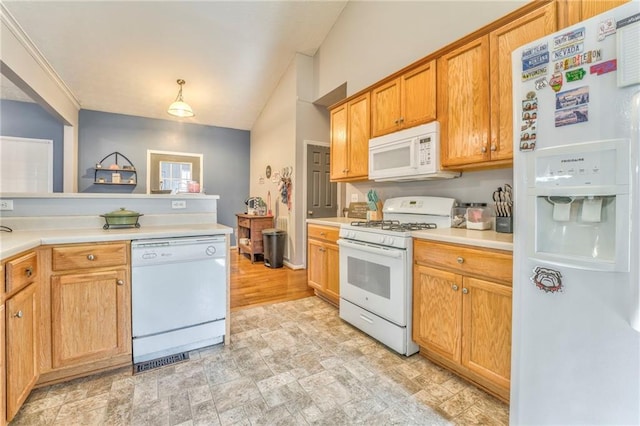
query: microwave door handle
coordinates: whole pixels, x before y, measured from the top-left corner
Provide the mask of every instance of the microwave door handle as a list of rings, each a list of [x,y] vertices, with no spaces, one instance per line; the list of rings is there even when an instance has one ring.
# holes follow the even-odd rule
[[[414,137],[411,141],[410,146],[410,150],[411,168],[416,169],[418,168],[419,160],[419,139]]]

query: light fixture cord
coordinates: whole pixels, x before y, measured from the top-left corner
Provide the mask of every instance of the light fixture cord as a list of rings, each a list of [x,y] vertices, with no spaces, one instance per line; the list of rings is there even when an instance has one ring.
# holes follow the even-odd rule
[[[182,93],[183,83],[180,84],[180,88],[178,94],[176,98],[176,102],[177,101],[183,102]]]

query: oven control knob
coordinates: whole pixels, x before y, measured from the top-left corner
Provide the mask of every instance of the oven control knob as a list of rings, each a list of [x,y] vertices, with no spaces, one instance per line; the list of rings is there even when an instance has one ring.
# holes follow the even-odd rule
[[[354,231],[350,231],[348,237],[353,239],[354,237],[355,239],[356,233]]]
[[[386,237],[385,236],[381,236],[379,240],[380,242],[380,243],[384,244],[386,240]]]
[[[388,243],[389,245],[393,245],[394,241],[394,238],[390,237],[388,239]]]

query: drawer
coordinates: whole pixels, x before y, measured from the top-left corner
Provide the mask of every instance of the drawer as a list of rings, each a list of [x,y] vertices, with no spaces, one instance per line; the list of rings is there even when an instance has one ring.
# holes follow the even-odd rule
[[[52,267],[54,271],[58,271],[89,268],[94,268],[127,265],[127,258],[128,247],[126,243],[119,243],[117,244],[93,245],[77,245],[61,247],[54,247],[52,250]]]
[[[317,239],[328,241],[335,244],[339,237],[339,228],[333,227],[314,225],[308,225],[308,238],[312,238]]]
[[[36,252],[31,252],[27,254],[10,261],[6,262],[6,273],[5,277],[6,283],[6,291],[8,292],[17,289],[35,281],[37,278],[38,271],[37,256]]]
[[[238,227],[250,228],[251,223],[250,219],[244,218],[238,218]]]
[[[462,274],[469,274],[511,283],[512,279],[512,255],[507,252],[489,249],[474,248],[419,240],[414,240],[414,259],[416,263],[449,269]]]

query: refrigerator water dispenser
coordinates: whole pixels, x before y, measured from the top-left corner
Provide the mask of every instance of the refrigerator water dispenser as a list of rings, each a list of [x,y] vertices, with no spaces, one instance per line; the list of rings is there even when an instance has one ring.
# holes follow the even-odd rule
[[[625,140],[608,140],[553,147],[533,152],[529,155],[528,198],[529,209],[534,213],[535,223],[528,231],[529,253],[531,257],[571,267],[610,271],[627,271],[629,267],[629,232],[626,228],[629,205],[629,142]]]

